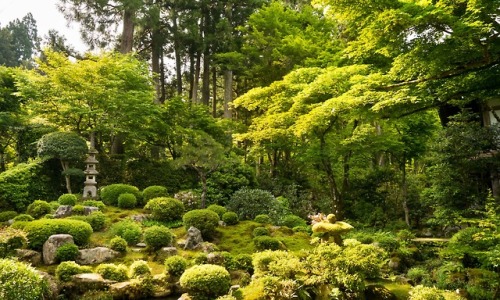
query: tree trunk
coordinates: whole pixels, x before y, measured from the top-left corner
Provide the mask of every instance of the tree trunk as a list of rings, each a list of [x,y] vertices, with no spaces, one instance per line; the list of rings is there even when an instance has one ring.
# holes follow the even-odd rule
[[[210,17],[210,12],[208,8],[204,8],[206,9],[202,9],[203,19],[203,36],[204,40],[203,45],[203,65],[202,88],[202,103],[207,106],[209,105],[210,91],[210,50],[209,39]]]
[[[199,51],[197,54],[196,60],[195,71],[192,89],[192,102],[195,103],[199,103],[198,96],[198,87],[201,70],[201,54]]]
[[[232,70],[227,70],[225,71],[224,72],[224,118],[229,119],[233,118],[232,117],[232,111],[230,107],[230,103],[232,103],[233,97],[232,84],[233,86],[233,74]]]
[[[0,172],[4,172],[6,169],[5,158],[5,154],[3,150],[3,148],[1,152],[0,150]]]
[[[71,184],[70,175],[69,175],[65,173],[65,181],[67,190],[69,194],[72,194],[71,188]],[[66,172],[69,168],[69,163],[61,160],[61,164],[62,166],[63,172]]]
[[[178,31],[177,16],[177,12],[174,10],[172,10],[172,19],[173,25],[172,23],[173,36],[174,50],[176,69],[176,87],[177,95],[181,95],[182,93],[183,88],[182,77],[182,72],[181,49],[181,45],[179,36]]]
[[[154,76],[154,80],[156,91],[156,97],[154,102],[157,104],[161,104],[161,96],[160,73],[160,63],[161,47],[162,47],[160,39],[160,34],[158,29],[154,29],[152,33],[151,55],[152,57],[151,65]]]
[[[217,74],[216,69],[214,66],[212,69],[212,111],[212,115],[215,119],[217,116]]]
[[[198,171],[202,183],[202,187],[201,202],[201,207],[203,210],[206,206],[206,202],[207,186],[207,180],[206,175],[203,171],[199,170]]]
[[[133,48],[133,41],[135,26],[135,11],[128,9],[124,11],[123,20],[123,27],[121,39],[120,52],[124,54],[127,53],[131,52]]]
[[[402,167],[402,204],[404,212],[405,217],[405,221],[408,227],[409,225],[410,227],[410,214],[407,201],[408,197],[407,173],[406,170],[406,160],[404,157],[402,164],[401,169]]]

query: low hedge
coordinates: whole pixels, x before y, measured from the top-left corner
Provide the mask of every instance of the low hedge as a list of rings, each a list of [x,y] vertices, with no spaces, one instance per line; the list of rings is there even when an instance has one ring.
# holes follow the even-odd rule
[[[142,199],[142,194],[137,187],[131,185],[125,184],[113,184],[102,187],[99,192],[100,194],[100,198],[106,205],[117,206],[118,202],[118,199],[121,194],[128,193],[134,194],[138,202],[140,203]]]
[[[58,234],[69,234],[73,237],[75,244],[82,246],[86,244],[93,232],[92,228],[88,223],[79,220],[59,219],[41,219],[25,223],[24,230],[27,234],[29,248],[36,250],[41,250],[44,243],[51,235]]]

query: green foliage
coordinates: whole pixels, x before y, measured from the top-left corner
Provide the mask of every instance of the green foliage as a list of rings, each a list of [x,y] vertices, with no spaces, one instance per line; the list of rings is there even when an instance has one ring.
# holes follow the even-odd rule
[[[190,190],[183,190],[185,191],[180,191],[175,194],[173,198],[180,200],[183,204],[187,211],[188,210],[198,209],[200,208],[201,200],[200,195],[196,191]]]
[[[275,238],[268,236],[262,235],[264,236],[258,236],[254,237],[253,242],[255,246],[255,247],[258,251],[269,250],[277,250],[281,248],[281,244],[279,240]]]
[[[270,232],[268,228],[264,227],[255,227],[252,233],[253,237],[262,236],[269,236],[270,234]]]
[[[424,284],[429,282],[430,278],[430,276],[429,271],[421,267],[414,267],[410,269],[409,269],[407,273],[407,277],[414,282],[415,285]]]
[[[466,273],[464,268],[461,263],[452,262],[448,262],[440,266],[436,271],[436,286],[441,289],[453,290],[464,287],[466,280]]]
[[[112,224],[109,230],[111,234],[121,237],[127,241],[128,245],[135,245],[141,240],[142,230],[140,225],[131,220],[124,220],[116,223]]]
[[[48,203],[50,204],[53,211],[55,211],[59,208],[60,204],[58,201],[52,201]]]
[[[166,187],[162,186],[149,186],[143,190],[142,194],[144,203],[147,204],[147,203],[150,199],[162,197],[167,197],[168,195],[168,191]]]
[[[466,289],[469,295],[470,299],[494,299],[499,287],[498,284],[500,279],[498,274],[494,272],[488,270],[480,269],[467,269],[467,275],[468,281],[466,285]]]
[[[205,264],[207,265],[198,265],[186,270],[180,278],[180,284],[183,289],[187,291],[189,295],[193,297],[193,299],[213,299],[219,296],[225,295],[228,292],[231,285],[231,280],[229,272],[223,267],[215,265]]]
[[[234,268],[238,270],[243,270],[249,273],[250,274],[254,273],[253,272],[252,256],[249,254],[239,254],[234,257]]]
[[[254,219],[254,221],[263,224],[271,224],[272,222],[270,217],[266,214],[259,214],[261,215],[257,215]]]
[[[83,300],[113,300],[113,296],[107,291],[87,291],[78,299]]]
[[[234,225],[238,224],[239,220],[238,215],[234,212],[225,212],[222,216],[222,220],[225,224],[230,225]]]
[[[78,199],[75,194],[64,194],[60,196],[59,196],[58,200],[59,204],[64,205],[69,205],[74,206],[76,203]]]
[[[40,157],[57,158],[63,161],[77,161],[83,158],[88,150],[85,140],[75,133],[69,132],[55,132],[44,135],[38,142],[38,154]]]
[[[210,238],[214,235],[215,231],[219,224],[220,219],[218,215],[214,211],[206,209],[198,209],[196,210],[192,210],[188,212],[182,217],[185,228],[188,229],[192,226],[200,230],[204,238]]]
[[[144,241],[148,247],[149,247],[153,250],[157,250],[163,247],[171,245],[173,238],[173,236],[168,227],[162,226],[152,226],[144,230]]]
[[[83,215],[85,211],[85,209],[83,205],[78,204],[74,206],[73,206],[72,210],[72,214],[77,215]]]
[[[26,234],[24,231],[10,227],[4,227],[0,229],[0,258],[4,258],[15,254],[15,249],[19,249],[24,247],[27,243],[27,239]]]
[[[118,198],[118,207],[125,209],[130,209],[135,207],[137,203],[137,199],[135,195],[131,193],[122,193],[124,194],[120,194]]]
[[[34,268],[23,263],[8,259],[0,259],[0,294],[3,299],[34,299],[32,300],[44,299],[44,293],[47,288],[47,283],[42,279]]]
[[[50,213],[51,211],[51,207],[48,202],[41,200],[35,200],[34,202],[29,205],[26,211],[26,213],[32,216],[33,218],[38,219],[43,216]]]
[[[112,184],[102,187],[99,192],[100,194],[100,199],[107,205],[114,206],[118,206],[118,199],[120,195],[126,193],[130,193],[134,195],[138,201],[143,198],[138,188],[134,186],[126,184]]]
[[[95,268],[95,272],[99,274],[105,279],[121,282],[126,281],[128,278],[128,269],[125,265],[119,264],[121,265],[109,264],[100,264]]]
[[[57,279],[62,282],[66,282],[71,281],[73,275],[85,273],[91,273],[92,269],[89,267],[85,266],[81,266],[76,263],[73,261],[67,261],[60,263],[57,267],[55,273]]]
[[[425,287],[421,285],[418,285],[411,290],[409,300],[443,300],[447,299],[443,296],[443,291],[438,289],[434,287]]]
[[[34,219],[31,215],[25,214],[21,214],[19,215],[18,215],[13,219],[15,222],[20,221],[25,221],[29,222],[34,220]]]
[[[164,221],[166,222],[171,221],[180,220],[184,211],[184,206],[182,202],[176,199],[172,198],[164,197],[154,198],[148,201],[144,208],[145,209],[150,211],[154,219],[160,221]]]
[[[44,242],[52,235],[57,234],[69,234],[74,238],[75,244],[82,246],[88,243],[90,237],[93,232],[92,227],[87,223],[82,221],[66,219],[42,219],[29,222],[25,225],[24,230],[27,234],[30,249],[41,250]]]
[[[219,215],[219,218],[222,218],[223,214],[227,212],[227,209],[224,207],[216,204],[212,204],[207,207],[207,209],[211,210],[215,212]]]
[[[126,252],[127,248],[127,241],[123,238],[119,236],[116,236],[109,241],[109,247],[113,250],[122,253]]]
[[[102,201],[92,200],[86,200],[82,202],[83,207],[84,206],[87,206],[98,207],[100,211],[104,211],[106,207],[106,206]]]
[[[176,255],[166,258],[164,264],[165,265],[165,269],[166,273],[172,276],[178,277],[182,275],[186,269],[188,265],[188,262],[184,257],[177,255]]]
[[[307,221],[298,216],[292,215],[286,215],[281,222],[282,225],[291,228],[297,227],[295,226],[307,227]]]
[[[100,211],[94,211],[89,215],[84,217],[84,221],[85,221],[90,224],[94,232],[101,231],[105,229],[109,219],[105,214]]]
[[[77,245],[71,243],[67,243],[57,248],[55,256],[57,261],[59,262],[70,261],[75,261],[79,254],[79,249]]]
[[[280,203],[276,200],[272,194],[265,190],[244,188],[235,192],[231,197],[230,201],[227,206],[228,210],[236,212],[242,220],[252,220],[258,215],[263,214],[267,214],[277,219],[277,213],[281,211]]]
[[[17,216],[19,214],[15,211],[2,211],[4,212],[0,212],[0,223],[3,222],[9,221],[10,220]]]
[[[129,278],[137,278],[139,277],[151,275],[151,269],[148,265],[146,261],[140,260],[136,260],[130,265],[129,270]]]

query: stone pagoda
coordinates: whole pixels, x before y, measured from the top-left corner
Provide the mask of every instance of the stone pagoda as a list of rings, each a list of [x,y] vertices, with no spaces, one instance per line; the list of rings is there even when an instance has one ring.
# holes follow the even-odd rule
[[[98,162],[95,157],[98,152],[96,149],[91,147],[88,153],[88,157],[85,161],[86,166],[86,170],[84,172],[86,179],[84,183],[83,195],[83,199],[97,199],[97,187],[96,176],[100,173],[95,169]]]

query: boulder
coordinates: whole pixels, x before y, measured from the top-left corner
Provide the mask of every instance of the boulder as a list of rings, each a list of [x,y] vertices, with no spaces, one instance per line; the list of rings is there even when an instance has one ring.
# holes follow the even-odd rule
[[[142,222],[149,219],[150,215],[148,214],[139,214],[137,215],[132,215],[130,218],[134,221],[138,222]]]
[[[131,294],[131,290],[132,284],[129,280],[124,282],[120,282],[112,284],[111,283],[109,291],[113,296],[113,298],[124,298],[126,295]]]
[[[221,252],[212,252],[214,253],[209,253],[207,256],[207,263],[209,264],[220,265],[224,265],[225,259]]]
[[[51,235],[43,245],[43,260],[46,265],[50,265],[56,263],[56,252],[58,248],[65,244],[69,243],[74,244],[74,241],[72,236],[68,234],[54,234],[56,235]]]
[[[202,235],[200,230],[192,226],[188,229],[187,236],[184,247],[185,250],[193,250],[198,248],[199,246],[203,241]]]
[[[206,253],[210,253],[219,250],[217,246],[217,245],[214,244],[209,242],[202,242],[199,247],[202,252]]]
[[[67,217],[72,215],[72,206],[70,205],[60,205],[56,211],[54,215],[54,218],[62,218]]]
[[[79,265],[99,264],[103,262],[111,260],[119,256],[120,253],[111,249],[104,247],[97,247],[95,248],[85,249],[79,250],[79,255],[76,261]]]
[[[19,260],[25,262],[29,263],[33,266],[39,266],[42,262],[42,254],[39,252],[33,250],[25,249],[16,249],[16,255]]]
[[[108,290],[110,285],[116,282],[111,281],[103,279],[103,278],[100,274],[92,273],[84,273],[82,274],[77,274],[72,276],[72,280],[70,286],[69,285],[70,290],[70,294],[75,295],[79,295],[83,294],[88,291],[95,290]]]
[[[89,215],[94,212],[97,211],[99,211],[99,208],[98,207],[90,206],[84,206],[84,210],[83,214],[85,215]]]
[[[154,260],[163,262],[166,258],[176,255],[178,252],[176,247],[164,247],[162,248],[156,252],[156,256],[155,256]]]
[[[137,246],[135,247],[141,248],[145,248],[148,246],[144,243],[139,243],[135,245]]]

